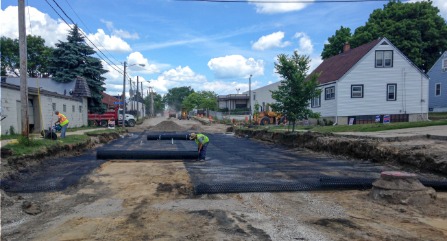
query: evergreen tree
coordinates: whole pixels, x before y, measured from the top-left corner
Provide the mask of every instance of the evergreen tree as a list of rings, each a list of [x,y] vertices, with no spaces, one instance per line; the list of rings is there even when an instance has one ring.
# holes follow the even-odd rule
[[[104,83],[105,78],[101,76],[108,71],[103,68],[102,62],[97,58],[92,56],[96,53],[93,48],[87,45],[84,38],[81,34],[79,29],[76,24],[70,31],[66,42],[59,41],[59,43],[56,43],[56,48],[53,53],[49,70],[54,80],[58,82],[67,82],[74,81],[79,76],[85,78],[91,91],[91,98],[89,98],[89,111],[96,113],[102,113],[106,110],[102,103],[102,92],[105,90]]]
[[[296,50],[291,57],[281,53],[278,57],[278,63],[275,63],[276,72],[281,76],[281,83],[276,91],[272,91],[272,98],[277,101],[271,105],[273,111],[283,113],[292,124],[293,122],[293,130],[294,132],[296,120],[312,117],[317,117],[318,115],[312,112],[309,107],[309,104],[312,98],[317,96],[320,92],[316,88],[318,84],[317,81],[318,76],[314,75],[307,77],[307,73],[310,61],[308,56],[301,55],[300,56]]]

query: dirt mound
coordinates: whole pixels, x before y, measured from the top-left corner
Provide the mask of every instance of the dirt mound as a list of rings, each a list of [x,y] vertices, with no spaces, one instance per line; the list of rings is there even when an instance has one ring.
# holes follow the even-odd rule
[[[149,129],[152,131],[185,131],[185,128],[179,125],[173,121],[163,121],[151,128]]]

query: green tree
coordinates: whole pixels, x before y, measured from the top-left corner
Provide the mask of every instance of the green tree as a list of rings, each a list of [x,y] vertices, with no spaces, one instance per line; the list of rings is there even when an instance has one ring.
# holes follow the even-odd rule
[[[39,36],[27,35],[27,72],[29,77],[48,77],[48,61],[52,54],[53,48],[45,46],[45,40]],[[1,75],[4,76],[8,75],[8,73],[18,77],[20,75],[18,71],[20,67],[19,44],[18,39],[13,39],[5,37],[1,37],[0,41],[1,51]]]
[[[49,65],[49,61],[53,53],[54,48],[49,47],[45,46],[45,41],[42,37],[38,36],[34,36],[28,35],[27,38],[27,53],[28,57],[27,70],[29,77],[48,77],[49,75],[48,71]]]
[[[343,52],[343,47],[346,42],[350,42],[351,36],[351,30],[349,27],[345,28],[346,27],[341,26],[339,30],[336,30],[335,34],[328,38],[328,44],[324,44],[324,47],[321,56],[324,59],[337,55]]]
[[[91,56],[96,54],[93,48],[87,45],[84,38],[81,34],[79,28],[75,25],[71,30],[67,38],[67,42],[60,41],[56,44],[56,48],[50,61],[51,65],[49,70],[54,80],[58,82],[69,82],[75,80],[78,76],[83,77],[86,79],[91,92],[91,98],[89,98],[89,111],[96,113],[101,113],[106,110],[102,104],[102,92],[105,91],[104,84],[105,78],[101,76],[108,71],[103,68],[102,62],[98,58]]]
[[[312,98],[318,96],[319,90],[316,88],[318,84],[317,81],[318,75],[307,76],[310,61],[308,56],[301,55],[300,56],[296,50],[293,55],[290,57],[284,54],[278,55],[278,63],[275,63],[276,72],[281,76],[281,83],[278,87],[278,90],[272,91],[272,98],[277,101],[271,105],[273,111],[283,113],[293,125],[292,133],[295,129],[296,120],[312,117],[317,117],[318,115],[309,109],[309,103]]]
[[[420,68],[426,71],[433,65],[439,56],[439,54],[447,49],[447,25],[445,20],[439,14],[439,9],[433,6],[431,1],[427,1],[410,3],[404,3],[394,0],[386,4],[383,9],[378,9],[373,11],[365,25],[356,29],[352,39],[352,44],[354,47],[364,44],[380,37],[386,37],[415,64]]]
[[[183,100],[191,94],[195,92],[194,91],[190,86],[186,87],[176,87],[168,90],[168,92],[164,97],[164,101],[169,107],[170,108],[180,112],[181,109]]]
[[[14,40],[10,38],[5,37],[1,37],[0,39],[1,61],[1,76],[7,76],[8,74],[9,73],[14,75],[18,77],[20,73],[16,70],[18,69],[20,64],[19,53],[19,44],[17,39]]]
[[[182,105],[182,107],[188,111],[195,109],[217,110],[217,94],[212,91],[198,91],[200,92],[195,92],[191,94],[183,100]]]

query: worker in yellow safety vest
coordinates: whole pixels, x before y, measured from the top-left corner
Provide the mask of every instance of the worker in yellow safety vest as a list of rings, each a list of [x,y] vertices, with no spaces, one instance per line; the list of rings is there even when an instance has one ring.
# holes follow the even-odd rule
[[[58,117],[58,120],[54,123],[57,124],[58,122],[61,127],[61,133],[60,138],[65,138],[65,135],[69,122],[68,118],[64,115],[58,111],[55,111],[55,113]]]
[[[208,143],[209,145],[209,138],[203,134],[190,133],[190,139],[195,141],[198,146],[198,157],[199,161],[205,161],[206,154]]]

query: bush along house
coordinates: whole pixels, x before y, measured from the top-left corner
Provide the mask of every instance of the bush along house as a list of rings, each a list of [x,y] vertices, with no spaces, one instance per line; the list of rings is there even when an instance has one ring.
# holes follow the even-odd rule
[[[402,122],[428,120],[428,77],[386,38],[380,38],[371,42],[352,49],[347,42],[342,53],[324,60],[311,74],[320,73],[318,80],[321,92],[320,96],[311,100],[311,110],[319,113],[326,123],[343,124],[359,124],[379,122]]]

